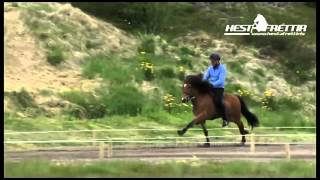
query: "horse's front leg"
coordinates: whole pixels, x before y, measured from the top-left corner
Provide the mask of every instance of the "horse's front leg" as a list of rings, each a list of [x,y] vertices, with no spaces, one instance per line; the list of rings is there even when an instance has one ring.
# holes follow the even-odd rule
[[[178,135],[182,136],[182,135],[186,133],[186,131],[190,128],[195,124],[194,120],[192,120],[186,127],[181,130],[179,130],[177,131]]]
[[[203,121],[207,119],[207,117],[205,113],[202,113],[200,114],[193,119],[186,127],[181,130],[179,130],[177,131],[178,135],[182,136],[182,135],[186,133],[186,132],[189,128],[193,127],[193,125]]]
[[[210,141],[208,135],[208,131],[206,127],[205,122],[200,124],[202,125],[201,126],[203,130],[204,134],[206,138],[206,143],[204,143],[203,147],[210,147]]]

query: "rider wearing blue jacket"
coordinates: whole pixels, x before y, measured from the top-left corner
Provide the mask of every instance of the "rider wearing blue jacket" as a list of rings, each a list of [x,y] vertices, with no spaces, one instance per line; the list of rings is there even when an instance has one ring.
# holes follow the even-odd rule
[[[213,86],[212,90],[214,97],[214,102],[218,109],[222,113],[222,117],[223,121],[222,127],[228,126],[228,122],[225,115],[225,110],[223,102],[224,92],[225,78],[226,80],[227,71],[225,65],[221,64],[220,63],[220,55],[215,53],[212,53],[209,58],[211,61],[212,66],[210,66],[204,74],[203,79],[209,81],[209,83]]]

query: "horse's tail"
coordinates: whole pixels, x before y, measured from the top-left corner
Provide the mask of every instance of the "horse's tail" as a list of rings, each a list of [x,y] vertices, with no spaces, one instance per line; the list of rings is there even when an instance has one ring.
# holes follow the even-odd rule
[[[241,105],[241,113],[244,115],[248,122],[251,127],[251,130],[253,127],[257,127],[259,125],[259,121],[256,115],[250,112],[247,106],[244,101],[241,97],[237,95],[238,99],[239,98]]]

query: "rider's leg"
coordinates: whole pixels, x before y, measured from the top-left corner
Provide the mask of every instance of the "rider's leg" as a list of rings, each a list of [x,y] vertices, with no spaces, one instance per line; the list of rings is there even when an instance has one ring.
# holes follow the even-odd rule
[[[228,125],[228,123],[225,112],[224,101],[223,102],[224,94],[224,89],[222,88],[216,89],[216,93],[215,91],[216,96],[215,100],[216,100],[217,109],[221,112],[221,114],[223,121],[222,127],[224,127]]]

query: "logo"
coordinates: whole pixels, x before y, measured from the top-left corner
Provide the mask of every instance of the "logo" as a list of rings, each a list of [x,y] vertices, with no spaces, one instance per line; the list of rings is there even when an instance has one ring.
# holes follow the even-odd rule
[[[226,25],[225,31],[224,35],[283,35],[304,36],[306,32],[307,28],[307,25],[291,25],[285,24],[275,25],[269,24],[264,16],[260,14],[258,14],[254,20],[252,25]]]

